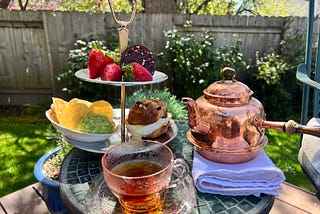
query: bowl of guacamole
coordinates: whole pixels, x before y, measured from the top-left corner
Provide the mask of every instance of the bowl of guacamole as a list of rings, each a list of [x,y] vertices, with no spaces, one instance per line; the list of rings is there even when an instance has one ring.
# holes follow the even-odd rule
[[[56,129],[59,132],[64,136],[65,136],[68,141],[84,143],[91,143],[102,142],[108,140],[117,130],[118,126],[114,122],[109,120],[106,116],[102,115],[94,114],[87,114],[78,122],[76,130],[70,129],[63,126],[55,121],[51,117],[51,109],[46,111],[46,115],[52,124]]]

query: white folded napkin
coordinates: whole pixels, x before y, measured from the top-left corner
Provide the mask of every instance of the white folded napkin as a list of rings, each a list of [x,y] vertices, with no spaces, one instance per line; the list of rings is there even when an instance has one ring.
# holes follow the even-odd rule
[[[243,163],[233,164],[224,164],[211,161],[203,157],[194,150],[194,158],[192,172],[193,177],[196,188],[201,192],[206,193],[237,196],[252,195],[259,196],[263,193],[270,195],[278,195],[278,190],[282,190],[281,184],[285,179],[283,172],[273,164],[273,163],[263,150],[261,150],[254,159]]]

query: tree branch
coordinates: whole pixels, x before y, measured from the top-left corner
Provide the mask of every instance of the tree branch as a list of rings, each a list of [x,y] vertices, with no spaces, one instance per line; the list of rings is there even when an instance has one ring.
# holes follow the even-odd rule
[[[204,0],[196,9],[193,13],[194,14],[198,14],[199,11],[206,6],[207,6],[210,1],[211,0]]]
[[[25,4],[23,6],[22,0],[18,0],[20,9],[23,11],[25,11],[27,7],[29,0],[26,0]]]

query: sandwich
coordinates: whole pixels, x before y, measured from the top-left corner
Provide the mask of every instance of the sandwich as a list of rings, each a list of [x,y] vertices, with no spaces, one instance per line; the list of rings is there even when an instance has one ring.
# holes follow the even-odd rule
[[[171,126],[171,122],[170,115],[165,104],[158,100],[154,99],[146,98],[148,99],[143,99],[135,103],[130,109],[128,116],[126,120],[126,126],[131,135],[131,139],[136,140],[144,139],[145,140],[153,140],[161,142],[165,142],[170,139],[173,133],[173,130]]]

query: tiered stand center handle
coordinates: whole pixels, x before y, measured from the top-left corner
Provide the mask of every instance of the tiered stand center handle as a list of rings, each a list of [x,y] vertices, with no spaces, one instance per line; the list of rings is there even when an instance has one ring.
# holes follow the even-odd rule
[[[113,6],[113,2],[112,0],[108,0],[108,1],[113,18],[116,23],[120,25],[118,29],[119,36],[119,40],[120,58],[121,56],[123,51],[127,48],[128,44],[128,41],[129,31],[126,27],[131,23],[132,23],[135,17],[137,7],[138,3],[139,0],[135,0],[133,6],[133,10],[130,18],[129,21],[119,21],[114,11]],[[122,84],[121,87],[121,142],[125,142],[126,138],[125,131],[125,117],[126,97],[126,91],[125,84]]]
[[[113,18],[116,23],[120,25],[119,29],[118,27],[119,37],[119,41],[120,55],[121,57],[122,52],[127,48],[128,44],[128,39],[129,31],[126,27],[134,21],[132,20],[134,20],[137,8],[137,5],[139,0],[135,0],[133,6],[133,10],[130,18],[129,21],[121,21],[117,18],[113,8],[113,2],[112,0],[108,0],[108,1]]]

